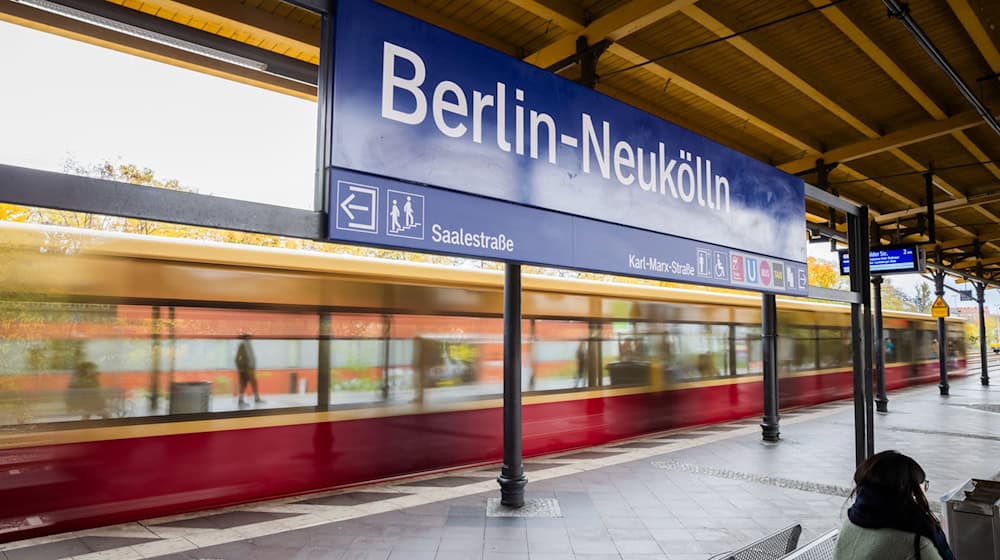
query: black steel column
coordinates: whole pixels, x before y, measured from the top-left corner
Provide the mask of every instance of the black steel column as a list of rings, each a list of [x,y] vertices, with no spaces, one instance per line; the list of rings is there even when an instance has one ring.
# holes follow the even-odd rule
[[[937,337],[939,368],[940,379],[939,383],[940,395],[945,396],[949,395],[949,384],[947,374],[946,352],[947,348],[946,329],[945,318],[937,318]],[[935,293],[940,299],[944,294],[944,272],[940,270],[936,270],[934,275],[935,283]],[[941,255],[939,250],[936,261],[939,265],[941,262]]]
[[[318,398],[317,405],[324,409],[329,407],[330,401],[330,379],[331,375],[330,358],[331,317],[329,312],[320,312],[319,317],[318,350],[317,373],[317,386]]]
[[[776,300],[774,294],[762,294],[762,316],[761,327],[763,368],[764,412],[761,424],[763,441],[776,442],[780,439],[778,407],[777,352],[777,323]]]
[[[873,334],[874,328],[871,295],[869,284],[871,278],[870,269],[870,245],[869,212],[867,206],[862,206],[858,214],[860,246],[863,250],[863,257],[859,262],[859,270],[862,274],[860,283],[862,304],[864,316],[863,335],[864,393],[866,424],[866,457],[874,456],[874,402],[873,395],[874,377],[873,350]]]
[[[933,169],[924,174],[925,184],[925,203],[927,210],[926,214],[927,218],[927,230],[928,240],[931,244],[936,242],[936,238],[935,223],[936,219],[934,207],[934,200]]]
[[[867,445],[869,426],[867,419],[865,401],[864,322],[862,314],[864,299],[863,295],[867,292],[868,279],[864,273],[865,265],[869,259],[869,247],[866,239],[867,228],[858,216],[847,214],[848,230],[848,246],[850,261],[850,281],[851,291],[859,294],[861,301],[851,304],[851,342],[853,373],[854,421],[855,431],[856,464],[860,465],[867,457]]]
[[[979,332],[981,363],[981,383],[984,387],[989,385],[988,363],[987,345],[984,306],[985,306],[985,290],[986,286],[985,282],[977,282],[975,285],[977,292],[977,297],[979,317]]]
[[[888,412],[887,406],[888,400],[886,393],[885,376],[885,345],[883,339],[883,321],[881,288],[883,280],[881,276],[874,276],[872,279],[874,301],[875,327],[874,342],[876,366],[876,394],[875,398],[876,410],[879,412]]]
[[[501,488],[501,505],[518,508],[524,506],[524,489],[527,483],[522,464],[521,377],[521,268],[519,264],[506,263],[505,268],[504,305],[504,357],[503,462],[500,475],[497,480]]]
[[[334,54],[333,50],[335,29],[334,17],[332,13],[323,13],[321,17],[320,32],[320,56],[317,80],[317,151],[314,202],[314,210],[324,213],[323,231],[326,226],[329,197],[328,170],[332,163],[333,145],[333,114]]]

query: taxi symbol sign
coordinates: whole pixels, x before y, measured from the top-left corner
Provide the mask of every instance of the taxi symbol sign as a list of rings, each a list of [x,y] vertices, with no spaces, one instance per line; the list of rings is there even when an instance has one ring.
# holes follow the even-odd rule
[[[931,307],[931,315],[936,318],[945,318],[949,316],[950,310],[947,304],[941,296],[938,296],[934,302]]]

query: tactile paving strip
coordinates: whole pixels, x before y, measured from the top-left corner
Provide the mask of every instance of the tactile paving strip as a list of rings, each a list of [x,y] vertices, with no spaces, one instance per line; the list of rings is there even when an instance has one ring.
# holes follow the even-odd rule
[[[784,488],[793,489],[842,497],[850,496],[852,490],[846,487],[778,477],[743,472],[674,461],[653,461],[652,465],[658,469],[671,470],[758,483]]]

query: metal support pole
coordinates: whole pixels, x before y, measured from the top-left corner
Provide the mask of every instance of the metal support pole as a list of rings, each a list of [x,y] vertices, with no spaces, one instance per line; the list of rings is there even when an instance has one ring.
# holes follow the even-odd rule
[[[874,386],[873,341],[873,335],[874,329],[871,296],[869,285],[871,277],[870,270],[870,241],[869,212],[867,206],[862,206],[859,212],[858,219],[859,229],[858,234],[863,255],[860,261],[861,282],[859,283],[864,316],[863,335],[864,346],[863,353],[864,377],[864,398],[866,422],[866,457],[874,456],[874,407],[873,390]]]
[[[865,381],[864,336],[863,302],[851,304],[851,341],[852,359],[856,464],[860,465],[867,457],[867,445],[869,426],[867,419],[865,401]],[[850,281],[851,291],[863,294],[867,292],[868,279],[865,273],[865,265],[869,260],[869,247],[865,239],[868,228],[859,216],[848,214],[847,218],[848,230],[848,247],[851,264]]]
[[[949,384],[947,375],[946,352],[947,347],[945,318],[937,318],[937,339],[938,351],[939,371],[940,379],[939,383],[940,395],[945,396],[949,395]],[[935,270],[934,276],[935,282],[935,294],[939,297],[944,296],[944,272],[940,270]],[[936,261],[940,263],[941,255],[939,249]]]
[[[317,406],[323,409],[328,408],[330,403],[330,395],[331,367],[330,360],[331,316],[329,312],[320,312],[319,317],[318,348],[317,365],[317,389],[318,397]]]
[[[923,175],[925,180],[925,190],[927,226],[928,243],[936,243],[934,199],[933,170],[930,170]]]
[[[883,322],[881,288],[883,280],[881,276],[873,276],[872,281],[874,299],[875,329],[874,339],[875,343],[876,377],[876,394],[875,398],[876,410],[879,412],[888,412],[887,406],[888,400],[886,393],[885,372],[885,345],[883,339]]]
[[[501,488],[501,504],[508,507],[519,508],[524,505],[524,489],[527,483],[522,463],[521,376],[521,268],[519,264],[506,263],[505,268],[504,301],[504,350],[503,443],[503,462],[500,475],[497,480]]]
[[[855,435],[856,465],[860,465],[867,458],[866,447],[867,428],[864,407],[864,401],[862,347],[863,347],[861,331],[862,317],[861,304],[851,303],[851,343],[853,370],[852,378],[853,382],[854,417]]]
[[[984,386],[989,386],[988,361],[985,318],[984,305],[985,307],[985,292],[986,286],[985,282],[976,282],[975,285],[977,292],[977,297],[979,317],[979,334],[981,361],[981,384]]]
[[[777,442],[780,438],[778,407],[777,350],[777,316],[775,295],[764,293],[762,297],[762,330],[761,335],[762,339],[764,412],[761,424],[763,440],[769,442]]]

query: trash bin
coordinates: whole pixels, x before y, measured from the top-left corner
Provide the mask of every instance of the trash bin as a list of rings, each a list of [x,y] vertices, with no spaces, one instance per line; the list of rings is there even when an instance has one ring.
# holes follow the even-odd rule
[[[630,361],[622,361],[608,364],[607,368],[610,375],[612,386],[623,385],[645,385],[649,383],[651,366],[649,362]]]
[[[170,386],[169,414],[204,413],[210,411],[211,381],[197,381],[195,382],[173,382]]]
[[[949,542],[957,558],[963,560],[1000,560],[1000,481],[972,479],[965,484],[942,497],[945,516],[944,523]]]

